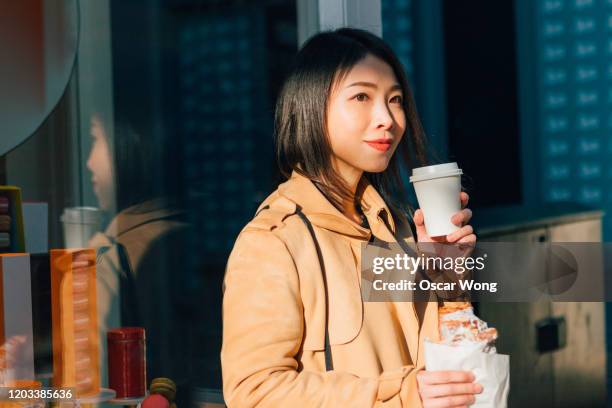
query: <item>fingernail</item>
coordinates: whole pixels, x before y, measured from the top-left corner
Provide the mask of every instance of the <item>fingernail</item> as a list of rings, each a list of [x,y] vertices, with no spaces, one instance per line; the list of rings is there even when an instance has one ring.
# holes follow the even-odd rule
[[[483,390],[483,386],[480,384],[476,384],[476,392],[478,393],[482,393]]]

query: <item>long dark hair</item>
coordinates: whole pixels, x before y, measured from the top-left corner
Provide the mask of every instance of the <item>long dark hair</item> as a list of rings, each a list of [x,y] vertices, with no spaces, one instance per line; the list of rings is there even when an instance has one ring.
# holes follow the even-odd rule
[[[131,206],[147,201],[160,194],[159,189],[155,184],[155,164],[161,165],[159,159],[159,153],[153,141],[146,139],[143,133],[139,132],[128,122],[124,120],[119,120],[115,123],[113,145],[116,191],[117,213]]]
[[[412,168],[425,165],[427,161],[426,140],[404,69],[391,48],[380,38],[364,30],[348,28],[320,33],[310,38],[297,54],[292,68],[285,81],[276,104],[275,121],[276,154],[281,173],[288,178],[293,170],[312,180],[332,203],[339,209],[343,200],[358,200],[359,188],[354,197],[344,181],[332,166],[332,151],[327,133],[326,115],[329,97],[333,85],[341,80],[352,68],[369,54],[379,58],[391,67],[401,87],[403,95],[403,106],[407,122],[406,131],[385,171],[378,173],[363,173],[381,195],[393,213],[394,218],[399,216],[398,211],[404,213],[410,209],[401,175],[402,167]]]

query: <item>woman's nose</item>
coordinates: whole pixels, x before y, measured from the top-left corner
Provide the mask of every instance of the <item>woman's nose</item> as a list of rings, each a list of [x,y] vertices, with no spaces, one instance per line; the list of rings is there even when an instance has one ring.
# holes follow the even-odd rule
[[[376,116],[376,126],[385,129],[391,129],[394,123],[394,119],[392,115],[387,106],[378,106]]]
[[[93,172],[93,148],[90,152],[86,162],[86,166],[89,170]]]

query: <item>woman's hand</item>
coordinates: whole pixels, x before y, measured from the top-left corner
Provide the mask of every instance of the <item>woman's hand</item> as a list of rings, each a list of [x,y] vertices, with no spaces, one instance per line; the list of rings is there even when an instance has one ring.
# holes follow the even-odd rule
[[[474,246],[476,242],[476,236],[473,232],[473,228],[468,224],[472,216],[472,211],[466,207],[469,200],[468,194],[464,192],[460,193],[461,206],[462,210],[452,216],[451,221],[454,224],[460,227],[460,229],[446,236],[434,237],[430,237],[427,233],[425,226],[423,213],[421,209],[415,211],[413,219],[416,227],[417,235],[417,242],[455,243],[467,244],[470,246]]]
[[[482,385],[474,383],[475,377],[470,371],[419,371],[417,374],[417,383],[420,395],[424,408],[467,407],[475,402],[475,394],[481,393],[483,389]]]

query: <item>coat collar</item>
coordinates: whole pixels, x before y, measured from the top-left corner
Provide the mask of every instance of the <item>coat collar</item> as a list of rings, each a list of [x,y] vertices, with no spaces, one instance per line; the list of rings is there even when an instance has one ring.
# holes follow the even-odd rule
[[[293,171],[290,178],[279,186],[278,193],[299,205],[304,213],[312,223],[320,227],[349,236],[364,239],[369,239],[372,233],[378,238],[388,242],[392,242],[395,231],[395,225],[389,209],[381,196],[365,177],[361,180],[365,185],[361,200],[361,206],[370,226],[371,231],[361,226],[341,213],[318,189],[309,178]]]
[[[115,239],[121,235],[140,226],[154,221],[182,215],[182,211],[177,209],[165,198],[156,198],[127,208],[116,215],[105,231],[106,235]]]

